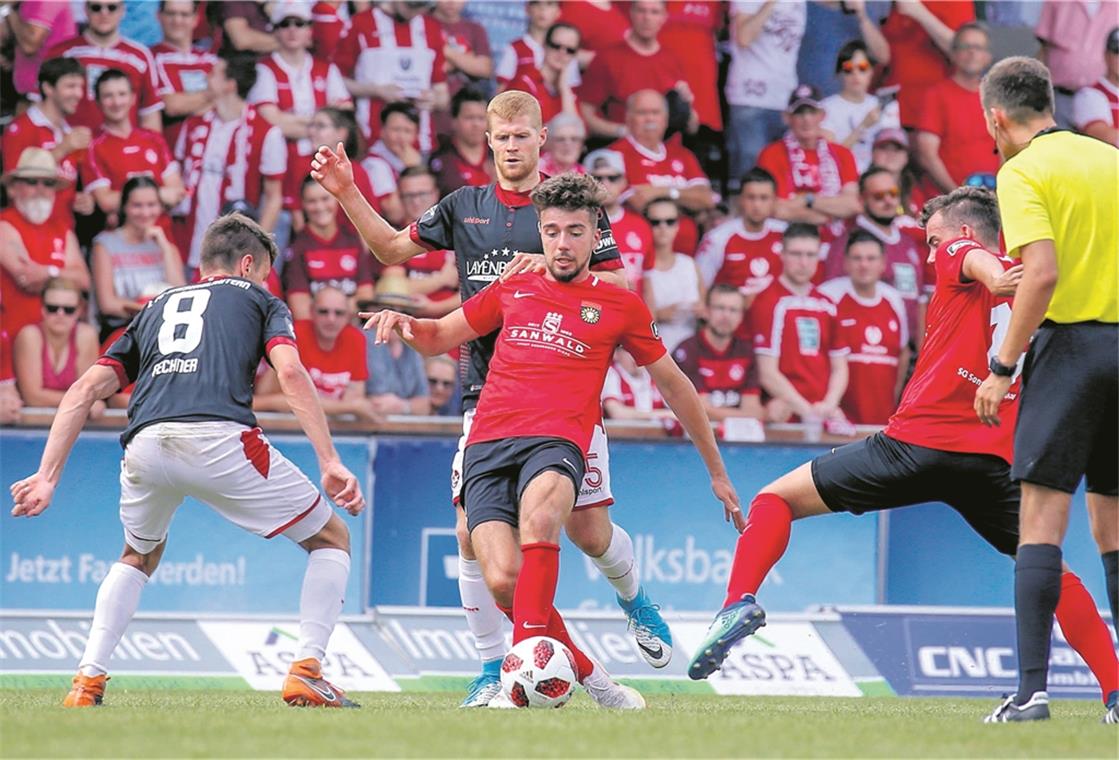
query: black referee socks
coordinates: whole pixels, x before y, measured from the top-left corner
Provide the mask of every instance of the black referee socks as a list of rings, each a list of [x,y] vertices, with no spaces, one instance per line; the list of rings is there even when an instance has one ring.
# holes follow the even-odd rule
[[[1112,551],[1101,554],[1105,572],[1107,595],[1112,617],[1112,627],[1119,633],[1119,576],[1119,551]]]
[[[1052,626],[1056,607],[1060,597],[1062,554],[1060,546],[1045,544],[1027,544],[1018,547],[1015,574],[1015,600],[1019,670],[1019,685],[1016,697],[1016,704],[1024,704],[1037,692],[1046,690]]]

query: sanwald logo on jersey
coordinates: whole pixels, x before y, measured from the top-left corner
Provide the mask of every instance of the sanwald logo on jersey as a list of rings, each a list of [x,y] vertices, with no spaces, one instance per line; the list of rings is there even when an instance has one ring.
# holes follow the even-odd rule
[[[506,338],[512,343],[551,350],[556,350],[570,356],[585,356],[590,349],[588,345],[569,336],[547,331],[537,327],[514,326],[507,329]]]

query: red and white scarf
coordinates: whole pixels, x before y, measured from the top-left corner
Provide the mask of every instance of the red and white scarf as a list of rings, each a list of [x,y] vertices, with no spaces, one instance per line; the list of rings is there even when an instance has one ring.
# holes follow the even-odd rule
[[[822,138],[818,139],[816,149],[818,165],[807,163],[807,152],[790,132],[786,132],[782,139],[788,155],[793,185],[798,192],[811,192],[826,196],[839,195],[842,185],[838,166],[826,140]]]

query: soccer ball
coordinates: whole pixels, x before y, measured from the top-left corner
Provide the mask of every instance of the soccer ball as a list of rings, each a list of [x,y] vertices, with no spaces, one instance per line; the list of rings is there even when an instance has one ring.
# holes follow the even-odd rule
[[[576,682],[576,671],[573,657],[569,649],[560,641],[546,637],[533,637],[517,643],[504,658],[501,668],[501,683],[505,694],[517,708],[558,708],[566,704],[573,694]]]

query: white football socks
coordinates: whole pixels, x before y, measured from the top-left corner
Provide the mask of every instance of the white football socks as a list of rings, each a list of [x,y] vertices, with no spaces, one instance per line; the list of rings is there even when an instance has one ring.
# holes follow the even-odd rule
[[[505,653],[505,639],[503,629],[504,614],[499,610],[485,581],[478,561],[464,558],[460,553],[458,560],[459,573],[458,583],[462,605],[469,628],[473,636],[479,657],[484,662],[503,657]]]
[[[133,566],[118,562],[113,564],[98,590],[92,624],[79,670],[85,676],[95,676],[107,673],[110,658],[137,609],[142,591],[148,580],[148,575]]]
[[[635,598],[639,590],[639,580],[636,572],[634,547],[630,536],[622,527],[612,523],[612,536],[606,552],[600,556],[591,558],[595,565],[624,601],[629,601]]]
[[[323,548],[310,551],[300,597],[300,627],[298,660],[313,658],[322,662],[327,644],[342,609],[350,568],[350,558],[347,552],[334,548]]]

